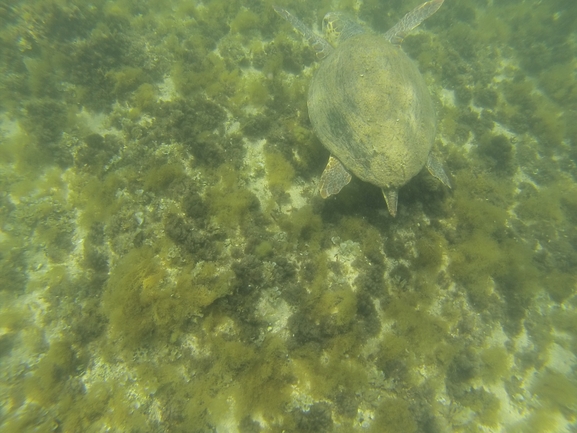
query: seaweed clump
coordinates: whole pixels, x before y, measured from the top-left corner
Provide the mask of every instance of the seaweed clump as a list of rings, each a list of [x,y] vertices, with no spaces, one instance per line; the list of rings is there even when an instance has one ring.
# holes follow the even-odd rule
[[[229,147],[225,145],[227,139],[223,138],[224,132],[223,123],[227,117],[225,111],[218,105],[204,98],[196,97],[193,102],[181,100],[159,103],[153,113],[157,119],[151,128],[152,138],[158,142],[177,142],[182,143],[198,164],[212,168],[216,168],[227,160],[237,161],[242,158],[233,158],[239,150],[233,142],[228,142],[234,146]]]
[[[150,344],[168,341],[182,331],[190,319],[216,300],[230,293],[232,288],[233,274],[229,271],[220,271],[213,262],[202,262],[196,266],[184,268],[176,283],[169,283],[165,280],[166,272],[160,265],[158,259],[150,248],[144,247],[130,251],[115,267],[106,285],[103,296],[103,312],[108,318],[112,337],[121,337],[124,347],[133,350],[146,342]]]
[[[509,139],[502,135],[492,136],[487,137],[483,136],[479,142],[478,151],[481,156],[486,159],[490,167],[494,169],[497,173],[508,174],[512,174],[513,168],[513,147]]]

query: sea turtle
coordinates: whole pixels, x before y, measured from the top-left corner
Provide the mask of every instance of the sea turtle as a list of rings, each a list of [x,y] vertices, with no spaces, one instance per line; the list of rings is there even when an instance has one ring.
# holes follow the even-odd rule
[[[308,95],[308,112],[314,131],[331,155],[320,180],[320,194],[324,198],[337,193],[350,182],[352,173],[362,180],[381,187],[390,215],[395,216],[397,211],[398,190],[426,166],[433,176],[449,187],[450,183],[440,163],[431,153],[436,131],[436,119],[431,98],[424,81],[414,62],[399,47],[406,34],[439,9],[444,0],[430,0],[411,11],[383,35],[372,34],[340,12],[330,12],[324,16],[323,27],[328,39],[321,38],[285,9],[275,6],[275,11],[302,33],[322,61],[311,82]]]

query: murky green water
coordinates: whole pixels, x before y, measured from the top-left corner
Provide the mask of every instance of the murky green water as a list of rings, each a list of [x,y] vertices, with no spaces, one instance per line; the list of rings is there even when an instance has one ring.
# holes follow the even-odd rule
[[[0,430],[8,432],[427,432],[577,432],[577,3],[569,0],[450,0],[403,42],[403,49],[417,62],[433,97],[439,122],[434,152],[443,160],[453,186],[450,191],[423,171],[400,190],[397,218],[389,217],[380,189],[355,179],[336,196],[323,201],[318,194],[318,180],[329,155],[313,133],[307,114],[307,88],[317,64],[314,51],[272,9],[278,3],[318,31],[324,12],[343,9],[377,32],[385,32],[420,0],[321,0],[307,5],[298,1],[103,1],[30,0],[0,4]]]

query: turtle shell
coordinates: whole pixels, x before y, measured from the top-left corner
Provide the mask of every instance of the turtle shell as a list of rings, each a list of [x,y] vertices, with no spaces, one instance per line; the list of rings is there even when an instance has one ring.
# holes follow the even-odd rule
[[[397,188],[405,184],[423,168],[433,145],[436,129],[436,121],[432,101],[425,83],[415,64],[399,47],[392,44],[382,36],[369,34],[359,34],[344,40],[321,64],[310,85],[308,99],[309,116],[316,134],[327,149],[350,171],[359,178],[382,188]]]

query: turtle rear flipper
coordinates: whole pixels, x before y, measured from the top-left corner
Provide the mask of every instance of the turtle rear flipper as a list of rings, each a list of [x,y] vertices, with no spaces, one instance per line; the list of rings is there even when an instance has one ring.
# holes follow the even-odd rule
[[[431,152],[426,162],[426,166],[431,175],[432,175],[440,181],[447,187],[451,188],[451,184],[449,179],[444,170],[442,164],[433,154],[433,152]]]
[[[320,194],[322,198],[326,198],[332,195],[339,193],[342,188],[350,182],[352,176],[340,162],[337,158],[330,156],[329,160],[326,167],[321,176],[320,183]]]

